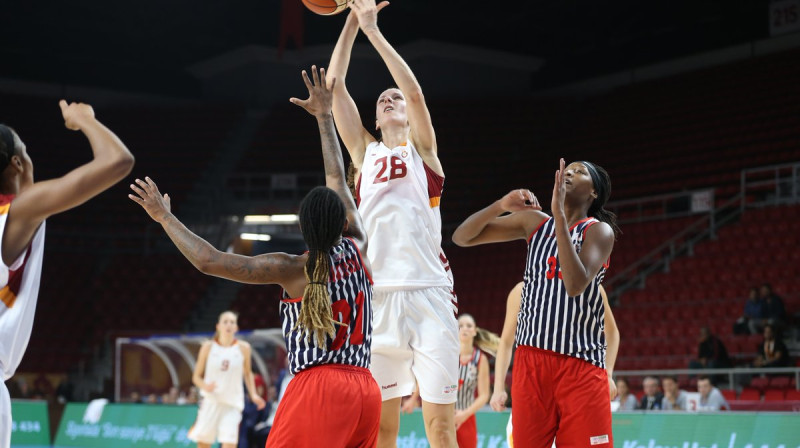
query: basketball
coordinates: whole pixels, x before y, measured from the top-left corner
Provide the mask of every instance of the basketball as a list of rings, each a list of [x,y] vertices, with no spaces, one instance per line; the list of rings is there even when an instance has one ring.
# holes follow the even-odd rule
[[[347,7],[347,0],[302,0],[303,4],[310,10],[315,13],[321,15],[334,15],[344,11]]]

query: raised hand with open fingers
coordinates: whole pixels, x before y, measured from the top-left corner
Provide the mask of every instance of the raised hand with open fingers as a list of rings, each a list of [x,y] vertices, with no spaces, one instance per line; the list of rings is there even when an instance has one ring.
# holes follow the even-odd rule
[[[559,168],[555,173],[554,188],[551,203],[551,211],[555,217],[558,214],[564,214],[564,203],[566,194],[565,171],[565,162],[563,158],[561,158],[559,164]]]
[[[541,207],[535,195],[530,191],[526,189],[516,189],[508,193],[500,200],[500,204],[503,209],[508,212],[515,212],[527,210],[541,210]]]
[[[294,97],[290,98],[290,102],[303,108],[312,115],[318,118],[328,117],[331,113],[333,101],[333,91],[336,82],[335,78],[331,79],[330,87],[326,81],[326,75],[324,67],[317,70],[317,66],[312,66],[311,71],[312,71],[313,83],[309,78],[305,69],[301,72],[303,80],[308,90],[309,98],[305,100],[302,100]]]
[[[168,193],[162,196],[153,180],[146,176],[144,180],[136,178],[135,183],[129,186],[136,194],[128,194],[129,198],[141,206],[154,221],[161,223],[171,212],[171,203]]]
[[[94,120],[95,118],[94,110],[90,105],[82,103],[69,103],[62,99],[59,103],[65,123],[66,128],[77,131],[81,129],[86,120]]]

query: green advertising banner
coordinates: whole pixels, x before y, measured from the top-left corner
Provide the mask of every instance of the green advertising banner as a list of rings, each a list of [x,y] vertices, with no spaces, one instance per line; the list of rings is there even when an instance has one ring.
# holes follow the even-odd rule
[[[800,448],[800,413],[733,413],[725,412],[712,414],[668,413],[618,413],[613,415],[614,446],[618,448]],[[194,445],[186,438],[186,433],[196,419],[196,406],[149,405],[139,404],[110,404],[100,411],[88,409],[88,405],[71,403],[67,406],[56,436],[55,447],[112,447],[116,448],[145,447],[181,448]],[[486,411],[477,414],[478,448],[507,448],[506,429],[509,414]],[[421,412],[417,411],[411,414],[402,416],[397,446],[401,448],[428,448]],[[13,446],[29,448],[26,444],[16,445],[18,439],[14,438]],[[15,422],[18,410],[15,406]]]
[[[100,409],[90,409],[87,404],[69,403],[66,408],[56,435],[55,447],[113,447],[117,448],[136,447],[179,447],[194,446],[185,436],[196,418],[197,406],[189,406],[132,404],[110,404]]]
[[[722,413],[708,414],[686,413],[618,413],[613,415],[614,446],[618,448],[800,448],[800,413]],[[509,412],[497,413],[488,411],[477,413],[478,448],[507,448],[506,429]],[[397,448],[428,448],[421,412],[417,411],[412,414],[401,416],[401,424]]]
[[[23,448],[46,447],[50,447],[50,430],[48,410],[46,401],[34,401],[12,400],[11,406],[12,412],[11,445],[14,448]]]

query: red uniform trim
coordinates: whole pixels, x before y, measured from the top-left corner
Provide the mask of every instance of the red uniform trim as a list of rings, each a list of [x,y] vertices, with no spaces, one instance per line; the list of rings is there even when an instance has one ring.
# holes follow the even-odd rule
[[[358,258],[359,258],[359,262],[367,277],[371,285],[375,284],[374,283],[370,273],[366,268],[363,262],[363,257],[358,246],[354,240],[350,237],[345,237],[352,242],[356,250]]]
[[[427,182],[427,187],[429,199],[441,197],[443,189],[443,184],[445,178],[434,171],[423,161]]]
[[[527,240],[528,244],[532,240],[533,236],[539,231],[544,224],[552,218],[548,216],[546,219],[542,220],[542,221],[537,227],[529,236]]]
[[[585,218],[580,220],[574,224],[568,229],[571,231],[580,224],[587,221],[588,220],[592,219],[591,217],[587,217]],[[585,229],[584,230],[585,232]]]

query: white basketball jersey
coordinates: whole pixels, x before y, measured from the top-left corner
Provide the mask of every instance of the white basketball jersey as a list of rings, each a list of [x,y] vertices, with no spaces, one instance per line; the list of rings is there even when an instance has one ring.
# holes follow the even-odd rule
[[[367,256],[371,264],[375,287],[453,287],[449,264],[441,248],[441,218],[439,206],[444,179],[428,167],[410,143],[390,149],[381,142],[373,142],[367,146],[357,188],[358,207],[368,234],[369,242]]]
[[[21,361],[30,339],[40,284],[44,244],[45,222],[42,222],[25,252],[9,267],[0,260],[0,375],[4,381],[12,377]],[[0,195],[0,251],[2,247],[2,241],[9,210],[13,196]]]
[[[243,373],[244,358],[238,341],[227,347],[219,345],[216,341],[212,341],[211,348],[206,363],[204,375],[204,382],[209,383],[214,382],[216,386],[213,393],[200,391],[204,398],[228,405],[240,410],[244,408]]]

